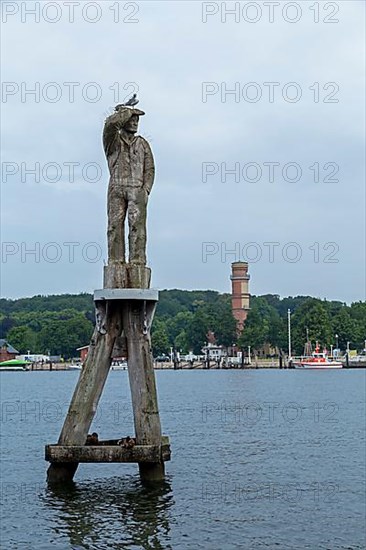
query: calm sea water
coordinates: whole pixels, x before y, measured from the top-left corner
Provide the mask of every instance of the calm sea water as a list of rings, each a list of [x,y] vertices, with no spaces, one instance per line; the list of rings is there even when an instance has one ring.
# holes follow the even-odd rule
[[[44,445],[57,440],[78,374],[74,372],[1,373],[1,548],[46,550],[81,549],[164,549],[191,550],[256,549],[326,550],[365,549],[365,370],[318,371],[273,370],[232,371],[161,371],[156,373],[163,430],[171,439],[172,461],[166,464],[167,476],[165,484],[149,487],[141,486],[136,465],[80,464],[73,486],[55,490],[48,489],[45,480],[47,464],[44,460]],[[101,438],[114,438],[134,433],[126,371],[115,371],[110,374],[93,428]]]

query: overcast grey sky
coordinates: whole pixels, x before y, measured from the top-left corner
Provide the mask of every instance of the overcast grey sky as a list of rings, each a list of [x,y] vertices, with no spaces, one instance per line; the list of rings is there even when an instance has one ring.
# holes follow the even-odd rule
[[[158,170],[149,205],[148,263],[153,270],[153,287],[230,291],[230,263],[241,258],[250,262],[252,294],[309,295],[350,302],[365,299],[364,76],[364,2],[351,0],[338,2],[82,2],[2,2],[2,296],[13,298],[38,294],[92,291],[102,286],[102,268],[106,253],[106,195],[108,176],[101,140],[104,119],[116,103],[137,91],[146,116],[141,119],[139,132],[150,140]]]

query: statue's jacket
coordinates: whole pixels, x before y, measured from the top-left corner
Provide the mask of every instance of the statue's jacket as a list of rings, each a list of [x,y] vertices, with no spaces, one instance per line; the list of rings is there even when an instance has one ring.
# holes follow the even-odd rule
[[[133,109],[121,109],[106,119],[103,134],[103,144],[108,163],[110,174],[110,186],[116,186],[120,188],[133,188],[138,189],[143,188],[149,194],[153,185],[155,172],[154,161],[151,149],[147,141],[142,137],[137,135],[128,140],[123,131],[123,127],[133,114]]]

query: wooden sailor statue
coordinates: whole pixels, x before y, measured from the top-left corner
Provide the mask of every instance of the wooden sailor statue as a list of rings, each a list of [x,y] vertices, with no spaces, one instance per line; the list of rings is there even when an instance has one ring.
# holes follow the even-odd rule
[[[128,262],[134,264],[146,265],[146,218],[148,197],[151,191],[154,181],[155,170],[153,156],[149,144],[143,137],[136,135],[140,116],[144,115],[144,112],[132,106],[126,105],[118,105],[112,115],[108,117],[105,123],[103,135],[103,144],[108,163],[110,178],[108,192],[108,263],[126,262],[124,226],[127,214],[129,230],[128,242],[129,246]]]
[[[104,122],[103,143],[110,173],[108,192],[108,264],[104,269],[104,289],[95,291],[96,325],[91,341],[87,358],[80,375],[57,445],[46,445],[46,460],[51,462],[48,472],[48,481],[52,483],[68,481],[72,479],[80,462],[138,462],[142,480],[164,480],[164,461],[170,460],[170,448],[168,438],[162,436],[151,350],[150,330],[158,298],[158,291],[150,288],[150,269],[146,267],[146,213],[149,194],[154,182],[154,162],[150,146],[143,137],[136,135],[139,118],[145,113],[134,106],[139,102],[135,96],[124,105],[117,105],[113,114]],[[133,446],[122,446],[117,444],[121,439],[120,429],[116,440],[103,441],[88,434],[110,368],[113,352],[123,340],[128,362],[128,371],[134,417],[135,435]],[[126,216],[128,221],[128,263],[126,257],[125,228]]]

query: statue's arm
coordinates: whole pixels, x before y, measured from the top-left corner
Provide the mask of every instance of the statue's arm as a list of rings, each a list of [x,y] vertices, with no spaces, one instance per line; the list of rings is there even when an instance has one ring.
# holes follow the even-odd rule
[[[145,149],[144,162],[144,187],[148,193],[150,193],[154,183],[155,173],[155,167],[153,155],[150,147],[147,141],[144,140]]]
[[[106,120],[104,125],[103,138],[103,144],[105,153],[107,158],[112,151],[117,141],[118,136],[120,131],[129,119],[130,119],[134,112],[132,109],[119,109],[118,111],[109,116]]]

